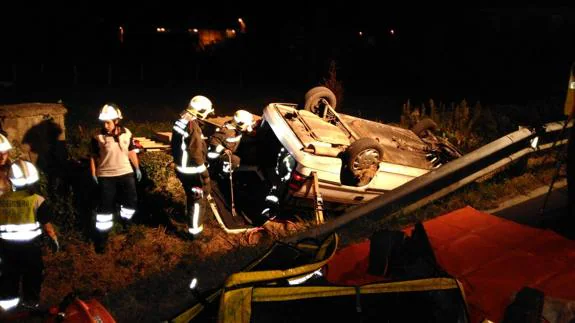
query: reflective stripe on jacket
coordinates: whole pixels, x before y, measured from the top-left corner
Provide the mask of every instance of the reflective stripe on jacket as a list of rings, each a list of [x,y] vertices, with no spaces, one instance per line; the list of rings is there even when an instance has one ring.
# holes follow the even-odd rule
[[[15,241],[28,241],[33,239],[42,234],[40,223],[37,220],[37,211],[39,206],[44,202],[44,198],[36,194],[30,194],[25,191],[20,191],[16,192],[10,192],[6,193],[0,197],[0,239]]]
[[[180,119],[174,123],[172,131],[172,138],[171,142],[172,154],[176,168],[179,172],[187,174],[196,174],[204,172],[206,170],[205,166],[207,151],[207,147],[205,142],[202,138],[202,132],[197,122]]]

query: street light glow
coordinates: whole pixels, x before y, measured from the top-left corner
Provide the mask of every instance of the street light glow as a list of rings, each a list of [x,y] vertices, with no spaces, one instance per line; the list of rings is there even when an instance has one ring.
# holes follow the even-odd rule
[[[246,25],[242,18],[238,18],[238,21],[240,25],[240,32],[244,33],[246,29]]]

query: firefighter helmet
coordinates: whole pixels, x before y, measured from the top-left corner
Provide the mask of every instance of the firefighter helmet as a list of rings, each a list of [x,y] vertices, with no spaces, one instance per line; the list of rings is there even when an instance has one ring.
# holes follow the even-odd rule
[[[22,160],[18,160],[13,162],[10,168],[9,174],[9,178],[12,184],[17,188],[22,187],[36,183],[39,179],[39,174],[37,169],[31,162]]]
[[[12,145],[11,145],[9,140],[2,134],[0,134],[0,153],[3,153],[9,151],[11,148],[12,150]]]
[[[192,98],[188,106],[184,112],[189,113],[196,117],[201,119],[205,119],[209,114],[215,112],[212,106],[212,102],[206,97],[201,95],[197,95]]]
[[[250,132],[253,130],[252,128],[254,124],[254,119],[253,114],[245,110],[237,110],[234,115],[233,119],[233,123],[239,130],[243,132],[244,131]]]
[[[123,118],[122,115],[121,111],[117,105],[113,103],[106,103],[101,109],[99,116],[99,120],[104,121],[108,121],[112,120],[121,119]]]

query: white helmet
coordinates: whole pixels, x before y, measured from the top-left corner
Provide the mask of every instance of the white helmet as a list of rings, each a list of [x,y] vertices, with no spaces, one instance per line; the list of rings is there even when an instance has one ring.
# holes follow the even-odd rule
[[[252,129],[254,123],[254,119],[253,114],[245,110],[237,110],[234,115],[233,120],[234,125],[240,130],[250,132],[254,129]]]
[[[188,106],[185,111],[186,112],[191,114],[201,119],[205,119],[209,114],[215,112],[212,106],[212,102],[206,97],[201,95],[197,95],[192,98]]]
[[[4,135],[0,134],[0,153],[3,153],[9,151],[11,148],[12,150],[12,144],[11,146],[10,142]]]
[[[110,103],[103,105],[99,115],[99,120],[103,121],[107,121],[119,119],[123,119],[122,114],[119,108],[116,104]]]
[[[9,173],[9,179],[13,185],[17,188],[22,187],[36,183],[39,179],[39,174],[37,169],[30,161],[19,160],[12,163]]]

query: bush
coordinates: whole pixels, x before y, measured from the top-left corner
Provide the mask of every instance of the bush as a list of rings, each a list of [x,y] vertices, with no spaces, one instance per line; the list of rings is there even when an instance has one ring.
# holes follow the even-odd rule
[[[140,165],[143,175],[142,181],[138,184],[139,188],[139,217],[145,221],[154,224],[169,224],[171,218],[179,222],[184,222],[184,213],[185,194],[172,166],[172,157],[164,152],[146,152],[140,154]]]

